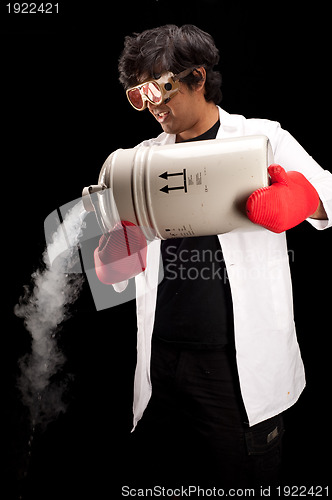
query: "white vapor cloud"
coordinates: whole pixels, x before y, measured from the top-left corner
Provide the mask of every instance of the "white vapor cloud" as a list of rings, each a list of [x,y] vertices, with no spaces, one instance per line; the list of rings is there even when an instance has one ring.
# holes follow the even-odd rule
[[[68,212],[63,222],[54,234],[52,241],[45,250],[43,254],[43,267],[32,274],[32,281],[30,287],[26,286],[24,293],[15,307],[14,311],[17,316],[23,318],[25,327],[31,336],[31,351],[19,360],[19,364],[21,372],[18,382],[18,386],[22,394],[23,402],[29,409],[33,428],[37,425],[44,426],[60,413],[65,411],[66,407],[63,398],[66,382],[58,383],[55,377],[65,362],[65,357],[57,343],[56,332],[63,321],[70,316],[69,306],[74,303],[79,294],[83,280],[83,274],[68,274],[67,271],[72,263],[74,252],[77,256],[77,249],[86,213],[80,201]],[[49,255],[59,255],[50,265]]]

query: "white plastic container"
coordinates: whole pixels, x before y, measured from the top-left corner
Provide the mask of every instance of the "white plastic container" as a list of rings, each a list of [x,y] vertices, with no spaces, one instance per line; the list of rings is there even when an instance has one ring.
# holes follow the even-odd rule
[[[236,138],[201,141],[161,146],[143,147],[115,151],[107,158],[100,173],[98,186],[91,186],[83,191],[84,195],[98,190],[99,215],[106,230],[112,229],[116,210],[114,206],[114,200],[120,220],[127,220],[141,227],[147,239],[151,240],[156,237],[162,239],[219,234],[231,231],[236,228],[254,228],[246,215],[245,210],[246,199],[257,189],[268,185],[268,175],[267,168],[273,161],[272,149],[267,136],[247,136]],[[83,196],[85,208],[90,211],[95,208],[89,201],[89,196]]]

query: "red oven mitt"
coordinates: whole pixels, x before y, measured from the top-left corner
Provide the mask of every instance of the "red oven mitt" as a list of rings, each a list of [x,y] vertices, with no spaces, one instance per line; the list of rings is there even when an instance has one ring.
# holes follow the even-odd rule
[[[287,172],[279,165],[273,164],[267,169],[271,178],[271,185],[257,190],[247,199],[246,209],[248,217],[252,222],[260,225],[276,233],[280,233],[297,225],[313,214],[317,210],[319,203],[319,196],[316,190],[308,180],[300,173],[296,171]]]
[[[146,269],[147,242],[140,228],[131,222],[125,221],[120,221],[107,235],[103,235],[100,239],[98,248],[95,249],[94,253],[95,269],[99,280],[105,284],[112,284],[127,280],[135,276]]]

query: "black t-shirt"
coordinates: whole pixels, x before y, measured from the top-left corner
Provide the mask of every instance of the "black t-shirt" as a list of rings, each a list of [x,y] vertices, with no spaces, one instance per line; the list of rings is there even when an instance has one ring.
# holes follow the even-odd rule
[[[153,335],[159,339],[192,348],[222,347],[233,340],[233,320],[231,296],[227,274],[219,241],[218,236],[204,236],[173,239],[161,241],[161,248],[164,270],[164,277],[158,287],[157,302]],[[211,139],[215,138],[220,125],[219,119],[214,126],[202,135],[186,142]]]

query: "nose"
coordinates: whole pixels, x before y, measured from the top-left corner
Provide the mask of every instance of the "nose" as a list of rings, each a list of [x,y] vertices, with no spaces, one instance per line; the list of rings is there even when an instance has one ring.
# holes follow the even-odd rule
[[[156,104],[154,104],[147,100],[147,102],[146,100],[147,106],[149,110],[149,111],[154,112],[152,111],[158,107],[158,105]]]

